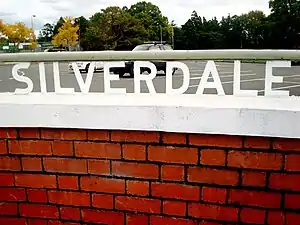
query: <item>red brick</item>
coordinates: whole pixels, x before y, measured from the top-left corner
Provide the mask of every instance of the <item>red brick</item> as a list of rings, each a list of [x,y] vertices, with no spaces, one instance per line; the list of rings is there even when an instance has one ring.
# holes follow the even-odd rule
[[[38,140],[36,141],[26,140],[23,141],[9,141],[9,152],[13,154],[32,155],[36,156],[37,155],[41,155],[48,156],[52,154],[51,147],[51,142],[49,141]]]
[[[200,155],[200,163],[204,165],[225,166],[226,160],[226,154],[224,150],[219,150],[207,149],[203,149],[205,150],[201,150]]]
[[[18,157],[2,156],[0,154],[0,170],[7,171],[19,171],[21,170],[21,166],[20,159]]]
[[[19,134],[21,138],[40,138],[40,132],[38,128],[22,128],[20,129],[19,130]]]
[[[16,186],[34,188],[56,188],[56,179],[55,175],[51,175],[33,174],[15,174],[15,182]]]
[[[111,139],[112,141],[121,142],[133,142],[150,143],[150,142],[154,143],[158,143],[160,138],[160,136],[158,132],[140,131],[113,131],[111,134]]]
[[[243,171],[242,174],[242,182],[243,186],[251,186],[264,187],[266,184],[266,173],[264,172],[257,172]]]
[[[161,178],[162,180],[173,181],[183,181],[184,179],[184,167],[182,166],[164,165],[162,165],[161,168]]]
[[[283,159],[282,155],[280,154],[265,153],[240,151],[230,151],[228,154],[228,166],[232,167],[243,168],[257,169],[270,170],[280,170],[282,165]]]
[[[300,151],[300,141],[299,139],[285,138],[276,138],[273,142],[273,149],[279,150],[282,151]]]
[[[300,170],[300,155],[286,155],[285,158],[285,170],[290,171],[294,171],[299,172]]]
[[[162,135],[162,139],[163,143],[168,144],[186,144],[187,142],[187,138],[186,134],[176,133],[167,133],[163,132]]]
[[[48,225],[48,224],[47,220],[35,219],[29,219],[28,221],[28,225]]]
[[[237,203],[241,205],[252,206],[256,206],[268,208],[278,208],[280,207],[281,199],[281,194],[279,193],[270,193],[261,191],[235,190],[229,190],[229,203]]]
[[[88,130],[87,136],[88,134],[88,140],[97,141],[109,141],[110,137],[109,139],[109,133],[108,131],[100,130]]]
[[[285,208],[298,209],[300,209],[300,194],[291,194],[287,193],[285,197]]]
[[[217,147],[236,148],[242,148],[242,137],[237,136],[221,135],[207,135],[191,134],[193,135],[189,135],[189,142],[191,145],[202,146]]]
[[[58,187],[59,189],[74,190],[78,190],[79,188],[78,181],[78,177],[74,176],[58,176]]]
[[[265,137],[246,137],[244,141],[244,147],[250,149],[270,149],[271,146],[270,139]]]
[[[131,180],[127,181],[127,194],[141,196],[148,196],[149,194],[149,182],[143,181],[129,181]]]
[[[121,145],[119,144],[105,143],[83,142],[76,142],[75,145],[75,155],[78,157],[93,158],[112,159],[121,159]]]
[[[262,210],[246,208],[242,208],[241,211],[240,218],[241,216],[241,222],[248,223],[260,224],[264,224],[265,221],[266,211]]]
[[[63,222],[59,220],[49,220],[48,223],[48,225],[82,225],[80,223],[70,222]]]
[[[48,223],[48,225],[83,225],[81,223],[71,222],[62,222],[58,220],[49,220]],[[86,223],[85,225],[87,225]]]
[[[22,157],[22,167],[23,171],[42,171],[42,163],[41,158],[27,157]]]
[[[152,179],[158,179],[159,175],[158,165],[148,164],[143,164],[124,162],[112,162],[112,173],[114,176],[127,177],[139,178]]]
[[[287,213],[286,216],[286,225],[299,225],[300,218],[300,214],[298,213]]]
[[[163,201],[163,213],[166,214],[173,216],[183,216],[183,218],[186,214],[186,204],[185,202],[173,201],[169,201],[165,200],[167,201]]]
[[[14,186],[14,181],[13,174],[11,173],[0,173],[0,186]]]
[[[112,179],[97,177],[81,177],[80,183],[81,187],[82,190],[87,191],[97,192],[110,193],[121,194],[125,194],[125,180],[116,179]]]
[[[150,219],[150,225],[197,225],[197,222],[192,220],[185,219],[179,218],[166,217],[158,216],[151,216]]]
[[[160,208],[161,204],[160,200],[153,199],[147,198],[130,197],[126,196],[116,196],[115,201],[115,206],[117,210],[122,210],[138,212],[151,213],[155,213],[159,214],[160,212]]]
[[[92,197],[92,206],[96,208],[107,209],[112,209],[114,208],[113,195],[96,194],[93,194]]]
[[[52,143],[52,151],[54,156],[72,156],[74,155],[73,148],[73,143],[69,141],[55,141],[53,142]]]
[[[45,171],[50,172],[72,173],[82,174],[86,174],[87,172],[87,165],[86,160],[82,159],[76,159],[56,158],[45,158],[44,161],[44,165]]]
[[[61,219],[68,220],[72,220],[79,221],[80,219],[80,210],[77,208],[65,207],[61,207],[60,209],[60,213]]]
[[[194,201],[200,200],[200,187],[180,184],[176,184],[158,183],[152,183],[151,186],[151,192],[152,196],[159,197],[176,199],[189,200],[196,200]]]
[[[50,203],[65,205],[78,206],[89,206],[91,205],[90,198],[90,194],[86,193],[73,192],[55,191],[48,191],[48,198]]]
[[[203,221],[198,224],[200,225],[223,225],[221,223],[213,222]]]
[[[41,136],[44,139],[64,140],[87,140],[87,133],[85,130],[81,129],[42,129]]]
[[[20,214],[21,216],[37,218],[44,218],[53,219],[57,219],[59,215],[57,207],[48,205],[30,204],[20,204],[19,206]]]
[[[198,149],[196,148],[183,148],[167,146],[149,146],[148,149],[148,160],[158,162],[170,163],[189,164],[197,164],[198,162]]]
[[[24,189],[20,188],[0,188],[0,201],[14,201],[18,202],[21,201],[25,201],[26,199],[26,194]]]
[[[6,138],[10,139],[18,137],[17,136],[17,134],[16,129],[12,128],[1,128],[0,131],[0,138]]]
[[[109,175],[110,173],[110,161],[108,160],[88,160],[88,172],[89,174],[104,175]]]
[[[1,202],[0,205],[0,215],[16,215],[18,214],[18,210],[17,205],[16,203],[9,203]]]
[[[126,214],[126,225],[148,225],[148,216],[144,215],[132,214]]]
[[[277,211],[268,211],[268,215],[267,224],[270,225],[285,225],[285,216],[283,212]]]
[[[49,220],[48,223],[48,225],[64,225],[66,224],[58,220]]]
[[[224,169],[220,169],[202,168],[192,167],[194,168],[188,168],[188,181],[193,182],[224,185],[236,185],[238,184],[239,176],[238,172]]]
[[[84,222],[91,223],[97,223],[113,225],[119,225],[124,224],[125,219],[124,217],[124,213],[118,212],[112,212],[96,210],[84,209],[82,209],[82,218]]]
[[[30,202],[41,203],[47,203],[47,195],[46,190],[36,189],[27,189],[27,193],[28,199]]]
[[[27,220],[23,218],[19,218],[5,217],[0,217],[0,224],[3,225],[9,225],[7,224],[15,225],[27,225],[29,224],[25,221]],[[1,211],[0,213],[1,215]]]
[[[226,199],[227,191],[226,189],[219,188],[207,187],[203,187],[202,190],[202,200],[206,202],[215,203],[226,203]]]
[[[129,160],[142,160],[140,161],[146,160],[146,146],[144,145],[128,144],[126,144],[122,146],[123,155],[124,159]]]
[[[270,177],[269,187],[274,188],[272,189],[283,190],[300,191],[300,175],[294,174],[277,174],[273,173]]]
[[[204,219],[223,220],[221,221],[237,222],[238,220],[238,213],[239,209],[237,208],[224,206],[210,205],[193,203],[189,203],[188,208],[188,215],[192,217]]]
[[[6,141],[2,140],[0,140],[0,155],[3,154],[3,155],[7,154],[7,148]]]

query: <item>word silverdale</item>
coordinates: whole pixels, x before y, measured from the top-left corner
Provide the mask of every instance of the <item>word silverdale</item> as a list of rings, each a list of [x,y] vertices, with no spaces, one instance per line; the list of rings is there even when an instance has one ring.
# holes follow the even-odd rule
[[[190,77],[190,71],[186,64],[182,62],[173,62],[166,62],[166,94],[171,95],[179,95],[185,93],[189,87]],[[157,69],[153,63],[146,61],[136,61],[134,64],[134,92],[138,94],[141,93],[141,89],[140,85],[141,81],[145,81],[147,85],[150,94],[155,94],[156,92],[153,84],[153,80],[157,74]],[[289,96],[289,91],[283,90],[272,90],[272,83],[283,83],[283,77],[279,76],[273,76],[273,68],[291,67],[291,61],[266,61],[264,93],[265,96]],[[205,88],[212,88],[217,90],[217,95],[225,95],[225,94],[216,65],[214,61],[208,61],[206,65],[197,90],[196,95],[203,95]],[[111,88],[111,81],[119,80],[119,76],[117,75],[110,74],[110,68],[117,67],[125,67],[125,62],[104,62],[104,93],[115,94],[126,94],[126,88]],[[33,81],[28,77],[19,75],[17,70],[24,69],[29,69],[31,62],[26,62],[24,63],[16,63],[12,69],[12,75],[15,80],[28,84],[26,88],[16,88],[14,94],[30,94],[33,90]],[[235,96],[258,96],[258,90],[241,90],[241,62],[237,60],[234,61],[233,94]],[[89,93],[94,73],[95,62],[92,62],[88,71],[86,81],[84,81],[77,65],[74,61],[72,65],[76,79],[82,93]],[[75,93],[75,88],[62,88],[60,82],[59,62],[53,62],[53,72],[55,93],[64,94],[70,94]],[[183,71],[183,85],[179,88],[173,89],[172,84],[172,74],[174,67]],[[41,93],[47,93],[45,66],[44,62],[39,62],[39,72]],[[149,68],[151,72],[147,75],[140,73],[140,68],[145,68],[145,67]],[[209,81],[210,74],[212,75],[213,81]]]

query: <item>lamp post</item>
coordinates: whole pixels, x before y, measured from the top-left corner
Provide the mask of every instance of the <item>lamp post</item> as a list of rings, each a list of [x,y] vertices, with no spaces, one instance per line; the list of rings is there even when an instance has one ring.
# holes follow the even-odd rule
[[[34,17],[35,19],[36,15],[32,15],[31,18],[31,27],[34,33],[34,28],[33,19]]]
[[[34,23],[33,19],[37,16],[36,15],[32,15],[31,18],[31,26],[33,34],[33,40],[36,41],[35,38],[34,24]]]

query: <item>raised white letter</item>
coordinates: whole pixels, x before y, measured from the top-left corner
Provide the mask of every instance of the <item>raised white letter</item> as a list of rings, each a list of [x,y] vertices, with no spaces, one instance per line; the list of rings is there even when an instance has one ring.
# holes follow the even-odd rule
[[[283,77],[279,76],[273,76],[272,71],[273,67],[291,67],[291,61],[267,61],[266,63],[266,67],[265,76],[266,74],[265,81],[265,96],[271,96],[276,97],[285,96],[289,96],[289,91],[273,91],[272,88],[272,83],[282,83],[283,81]]]
[[[70,94],[75,92],[74,88],[62,88],[60,82],[59,64],[58,62],[53,62],[53,66],[54,80],[54,85],[55,91],[56,93],[65,94]]]
[[[109,70],[110,70],[111,67],[125,67],[125,62],[123,61],[119,62],[105,62],[104,65],[104,91],[105,93],[116,94],[126,94],[126,88],[111,88],[110,85],[110,81],[114,81],[119,80],[119,76],[117,75],[110,74]]]
[[[73,70],[75,74],[77,81],[79,85],[80,89],[82,93],[88,93],[90,89],[91,84],[94,72],[95,64],[95,62],[91,62],[89,68],[87,75],[86,81],[84,83],[84,81],[81,74],[76,62],[73,62],[72,64]]]
[[[141,93],[140,82],[142,80],[146,81],[149,91],[150,94],[155,94],[156,92],[152,81],[155,77],[157,73],[157,69],[153,63],[149,62],[146,62],[138,61],[134,63],[134,87],[135,93]],[[142,67],[146,67],[150,68],[151,71],[149,75],[142,75],[140,72]]]
[[[40,62],[39,64],[39,68],[40,82],[41,92],[43,93],[47,93],[46,81],[45,72],[45,66],[44,62]]]
[[[256,96],[258,95],[258,91],[256,90],[242,90],[240,89],[241,83],[241,78],[240,80],[241,74],[241,64],[240,60],[236,60],[234,63],[234,76],[233,91],[233,95],[238,96]]]
[[[182,94],[187,90],[189,86],[189,82],[190,76],[189,69],[186,64],[185,64],[181,62],[167,62],[166,69],[166,93],[169,94],[174,94],[174,95],[178,94],[178,95]],[[183,84],[180,88],[176,89],[173,89],[172,87],[172,83],[173,69],[175,68],[180,68],[183,72]]]
[[[214,61],[208,61],[204,71],[198,88],[196,94],[203,94],[205,88],[213,88],[217,90],[218,95],[225,95],[225,94],[217,69],[215,64]],[[212,82],[208,82],[208,79],[211,72],[214,81]]]
[[[21,76],[18,74],[18,70],[22,68],[27,69],[28,69],[30,65],[29,61],[28,63],[19,63],[14,66],[12,70],[12,75],[14,79],[20,82],[23,82],[27,84],[27,88],[22,89],[18,88],[15,89],[15,94],[28,94],[32,92],[33,90],[33,83],[31,79],[29,77]]]

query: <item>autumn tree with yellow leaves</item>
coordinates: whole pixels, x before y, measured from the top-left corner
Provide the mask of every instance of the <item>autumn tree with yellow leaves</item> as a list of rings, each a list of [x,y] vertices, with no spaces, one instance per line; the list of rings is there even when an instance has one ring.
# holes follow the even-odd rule
[[[78,25],[75,25],[75,20],[69,17],[67,17],[66,16],[65,21],[61,27],[59,29],[57,34],[53,37],[52,44],[56,46],[69,47],[73,46],[71,47],[76,46],[79,35],[77,34],[79,27]]]
[[[8,42],[15,43],[13,44],[17,47],[19,47],[20,43],[25,42],[30,42],[32,48],[36,48],[37,44],[35,35],[33,31],[33,29],[28,28],[24,23],[20,22],[12,24],[6,24],[2,22],[4,21],[0,21],[0,32],[1,36],[6,38]]]

